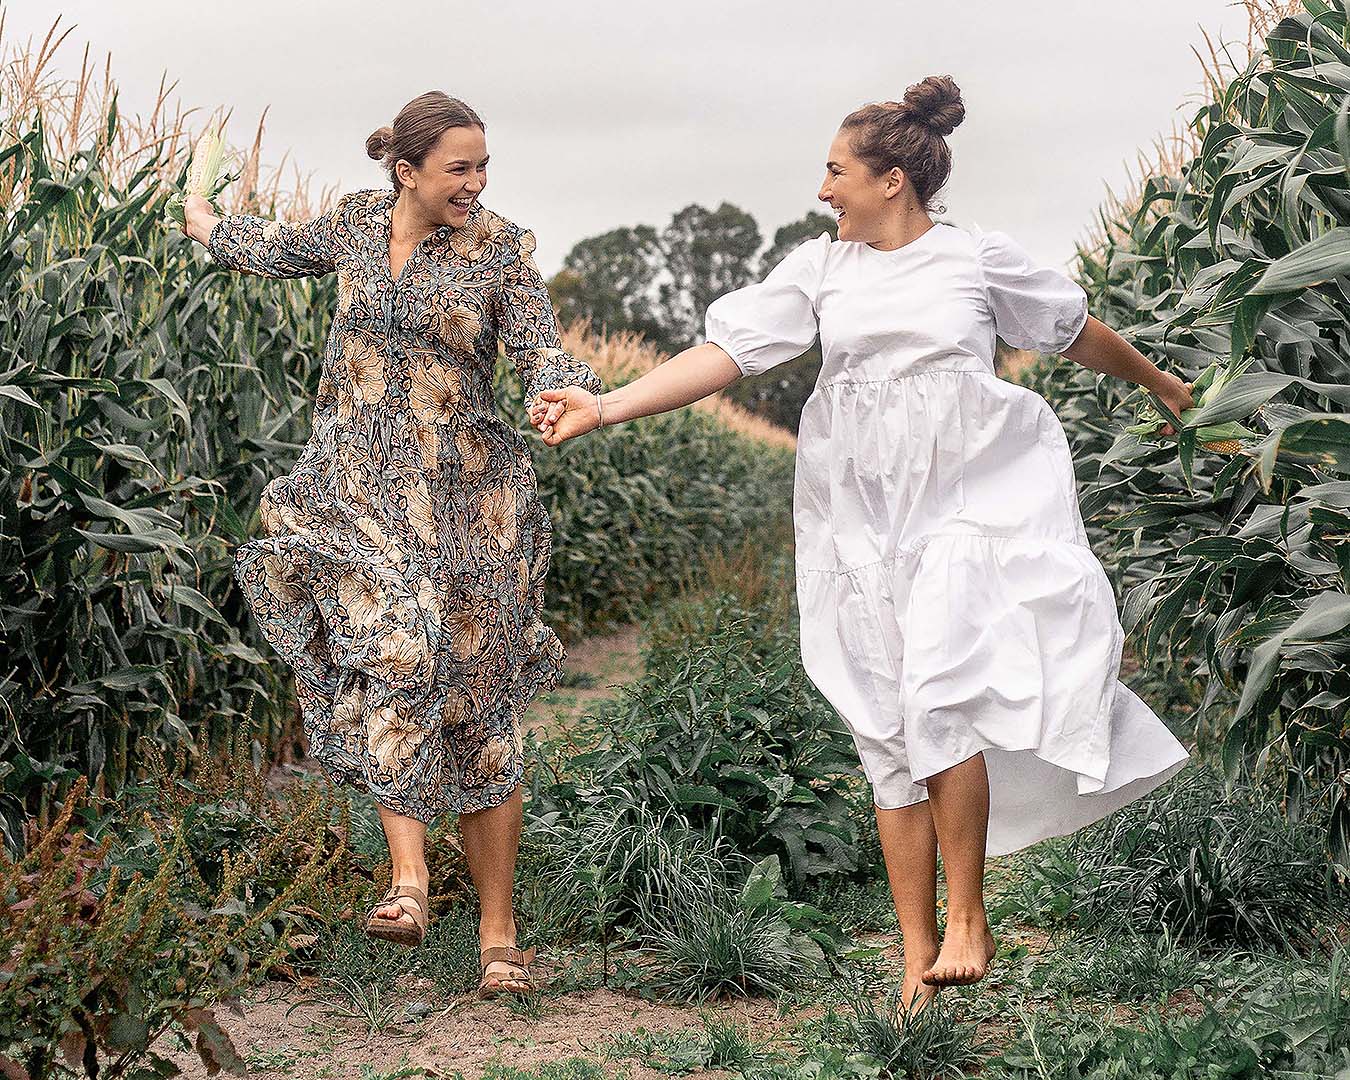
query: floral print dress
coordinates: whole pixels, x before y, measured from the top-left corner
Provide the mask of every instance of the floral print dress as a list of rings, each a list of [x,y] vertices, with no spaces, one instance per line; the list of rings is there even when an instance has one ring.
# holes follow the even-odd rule
[[[541,621],[544,581],[550,558],[551,524],[540,502],[525,438],[497,415],[492,379],[499,340],[520,374],[527,403],[542,389],[577,384],[597,393],[602,387],[594,371],[562,350],[549,295],[532,258],[533,235],[477,204],[462,227],[441,227],[417,244],[396,278],[391,274],[388,250],[395,191],[375,190],[347,194],[332,211],[304,223],[285,223],[242,214],[224,215],[212,229],[207,248],[224,267],[277,278],[337,273],[338,301],[325,350],[310,439],[291,472],[268,483],[259,502],[264,537],[239,546],[234,573],[263,635],[295,672],[297,694],[311,750],[330,782],[355,785],[395,812],[429,823],[445,812],[466,813],[498,805],[512,793],[523,771],[519,716],[535,695],[556,685],[565,653],[555,633]]]

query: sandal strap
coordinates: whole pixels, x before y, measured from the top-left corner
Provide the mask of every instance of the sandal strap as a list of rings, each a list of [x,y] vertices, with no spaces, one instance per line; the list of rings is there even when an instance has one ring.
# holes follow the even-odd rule
[[[535,958],[535,947],[523,951],[516,947],[496,946],[482,950],[480,954],[480,965],[483,973],[491,963],[505,963],[509,965],[526,971],[528,977],[528,966]]]
[[[369,908],[368,920],[375,920],[378,909],[396,904],[420,926],[424,928],[428,912],[428,900],[425,892],[411,885],[399,885],[391,887],[387,895]],[[413,900],[418,906],[420,910],[412,912],[398,902],[400,897],[406,897]]]
[[[428,897],[424,891],[414,886],[403,884],[391,886],[388,895],[383,902],[387,903],[401,896],[406,896],[414,900],[421,908],[424,914],[429,911]]]

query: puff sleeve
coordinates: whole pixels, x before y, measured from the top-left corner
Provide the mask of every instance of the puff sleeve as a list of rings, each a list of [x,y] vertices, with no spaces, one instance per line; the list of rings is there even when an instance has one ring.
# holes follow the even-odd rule
[[[745,375],[757,374],[801,355],[810,347],[818,332],[815,303],[831,240],[828,232],[791,250],[762,281],[725,294],[709,305],[706,315],[706,340],[724,349]]]
[[[1070,346],[1082,330],[1088,318],[1088,298],[1083,288],[1057,268],[1036,265],[1023,248],[1004,232],[993,231],[981,234],[978,240],[978,254],[988,304],[992,313],[997,334],[1012,347],[1053,354],[1059,353]]]

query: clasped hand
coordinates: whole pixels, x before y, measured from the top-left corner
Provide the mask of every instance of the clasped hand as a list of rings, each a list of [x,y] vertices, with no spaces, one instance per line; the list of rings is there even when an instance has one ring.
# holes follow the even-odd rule
[[[1180,417],[1184,411],[1191,409],[1194,405],[1192,384],[1169,374],[1167,384],[1163,390],[1157,392],[1159,397],[1176,416]],[[1160,435],[1169,436],[1176,434],[1175,429],[1171,423],[1165,423],[1159,432]]]
[[[542,390],[527,408],[531,423],[547,445],[555,446],[568,439],[587,433],[599,426],[600,415],[596,397],[578,386],[573,385],[562,389]]]

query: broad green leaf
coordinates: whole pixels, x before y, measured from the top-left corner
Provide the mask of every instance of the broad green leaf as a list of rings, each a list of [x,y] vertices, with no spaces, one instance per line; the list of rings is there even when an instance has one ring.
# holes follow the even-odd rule
[[[1250,290],[1253,295],[1288,292],[1327,282],[1336,277],[1350,273],[1350,228],[1337,226],[1272,263]]]

